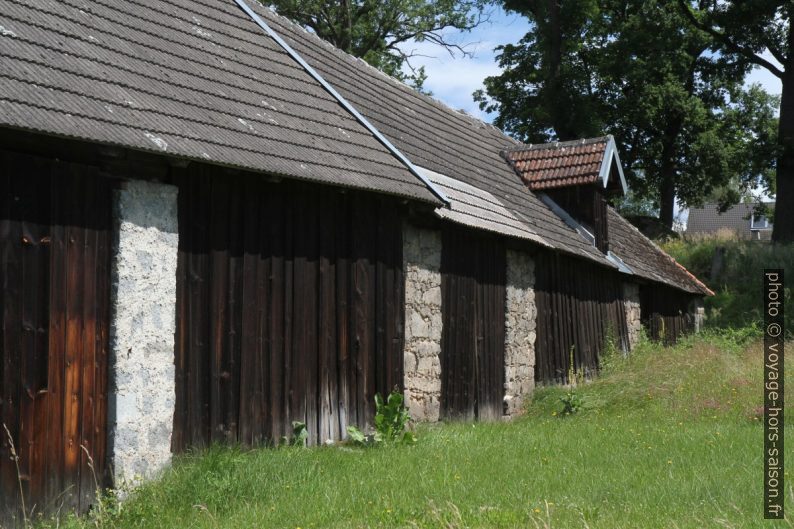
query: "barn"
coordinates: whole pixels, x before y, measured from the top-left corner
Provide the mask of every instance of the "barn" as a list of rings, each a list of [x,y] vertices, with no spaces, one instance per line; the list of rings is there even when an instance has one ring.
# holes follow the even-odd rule
[[[0,418],[4,427],[0,448],[0,519],[18,520],[23,497],[28,512],[86,511],[100,486],[124,486],[155,476],[177,452],[218,442],[256,446],[277,441],[296,419],[306,423],[312,444],[344,438],[347,425],[371,422],[374,394],[401,388],[415,420],[494,419],[516,415],[536,383],[566,383],[571,369],[593,375],[608,338],[628,352],[644,326],[652,337],[670,342],[701,325],[705,286],[619,216],[608,202],[627,188],[612,137],[545,145],[521,145],[496,129],[410,89],[263,8],[236,0],[96,2],[0,0],[0,322]]]

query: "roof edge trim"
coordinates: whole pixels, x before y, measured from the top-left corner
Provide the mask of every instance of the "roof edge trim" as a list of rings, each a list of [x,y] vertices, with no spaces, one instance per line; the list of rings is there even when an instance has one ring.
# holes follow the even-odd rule
[[[624,174],[617,147],[616,142],[613,136],[609,134],[601,167],[599,173],[599,177],[602,181],[605,189],[608,184],[608,179],[613,159],[617,166],[621,185],[624,196],[628,191],[628,186]]]
[[[281,47],[334,98],[367,129],[370,133],[407,167],[409,171],[421,181],[447,208],[450,202],[443,192],[421,174],[407,157],[400,151],[373,125],[351,104],[340,94],[283,39],[255,12],[250,8],[244,0],[234,0],[237,5],[269,36]]]
[[[577,221],[566,211],[560,206],[546,193],[538,193],[538,198],[547,206],[566,224],[575,231],[587,242],[595,248],[595,237]]]
[[[606,257],[617,266],[620,272],[630,275],[635,275],[632,269],[627,265],[625,263],[622,259],[611,251],[607,251]]]

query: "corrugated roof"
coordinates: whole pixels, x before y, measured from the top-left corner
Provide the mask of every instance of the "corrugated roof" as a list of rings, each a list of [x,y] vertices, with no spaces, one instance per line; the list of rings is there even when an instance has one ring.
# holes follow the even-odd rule
[[[439,186],[444,193],[450,200],[450,208],[438,208],[434,211],[440,217],[467,226],[513,237],[529,240],[546,247],[552,247],[548,242],[509,212],[502,202],[488,192],[455,179],[440,174],[421,167],[417,167],[430,181]]]
[[[431,202],[440,203],[420,181],[246,15],[233,2],[217,1],[204,2],[131,0],[126,2],[69,0],[42,0],[34,3],[15,0],[0,0],[0,55],[4,67],[0,71],[0,125],[106,143],[319,182],[378,191]]]
[[[505,151],[504,156],[512,164],[516,171],[529,188],[536,191],[560,187],[595,183],[599,180],[610,137],[599,137],[590,139],[515,147]]]

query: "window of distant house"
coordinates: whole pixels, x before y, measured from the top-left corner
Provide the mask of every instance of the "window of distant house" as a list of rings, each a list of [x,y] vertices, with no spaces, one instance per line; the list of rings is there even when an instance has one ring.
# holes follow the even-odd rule
[[[751,221],[751,229],[755,230],[758,229],[767,229],[771,228],[771,225],[766,217],[762,215],[760,216],[753,215]]]

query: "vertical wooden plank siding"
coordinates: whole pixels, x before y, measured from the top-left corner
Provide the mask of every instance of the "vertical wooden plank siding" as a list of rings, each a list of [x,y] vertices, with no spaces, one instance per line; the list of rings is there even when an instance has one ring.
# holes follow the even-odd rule
[[[688,312],[688,308],[693,296],[666,286],[654,284],[640,286],[640,307],[642,322],[650,339],[661,341],[666,345],[673,345],[681,335],[691,332],[694,328],[694,322]]]
[[[104,482],[105,464],[107,365],[110,279],[109,273],[110,181],[100,176],[95,168],[0,151],[0,367],[0,419],[9,430],[19,459],[20,479],[28,510],[43,513],[73,510],[86,511],[94,500],[97,485]],[[20,519],[19,483],[9,441],[3,429],[0,444],[0,525],[12,517]]]
[[[506,262],[504,241],[491,235],[482,235],[460,228],[449,226],[444,229],[442,240],[441,284],[443,321],[441,347],[441,370],[442,374],[441,411],[443,417],[449,418],[493,420],[501,417],[504,385],[504,365]]]
[[[290,183],[272,184],[256,178],[219,176],[213,168],[194,167],[175,182],[180,186],[180,247],[179,251],[176,348],[177,396],[173,441],[175,451],[219,441],[252,445],[274,441],[291,434],[293,421],[305,422],[312,444],[344,437],[348,424],[364,425],[372,422],[374,393],[384,394],[402,383],[402,358],[403,298],[401,220],[397,202],[367,194],[330,190]],[[212,230],[201,225],[202,218],[212,218]]]
[[[614,339],[617,346],[626,349],[628,342],[628,334],[623,303],[621,278],[614,272],[589,265],[557,253],[543,251],[535,257],[535,297],[538,316],[537,325],[535,378],[538,383],[567,383],[571,361],[577,372],[590,376],[597,371],[601,355],[608,339]]]

